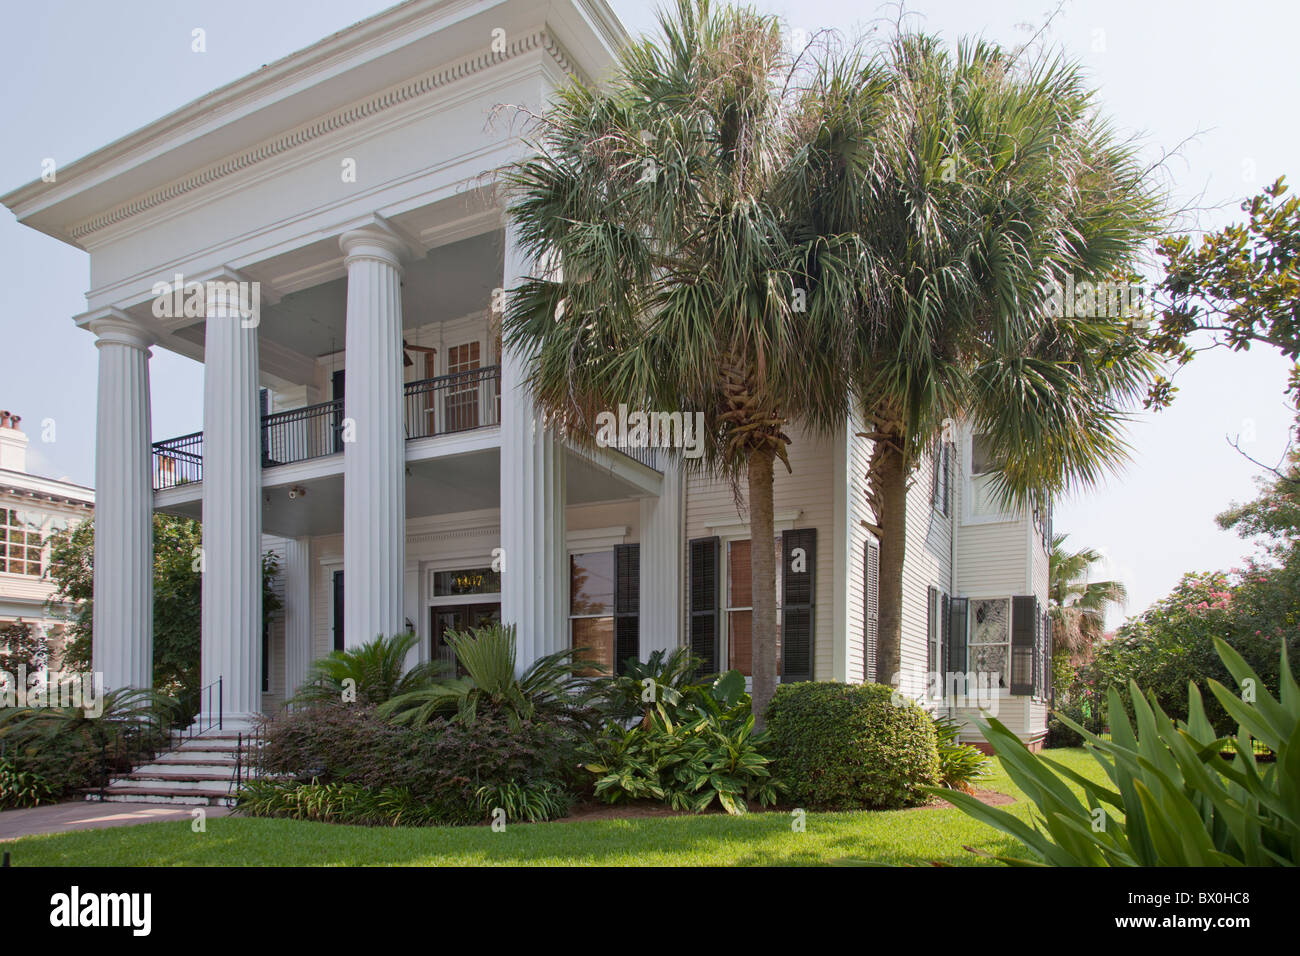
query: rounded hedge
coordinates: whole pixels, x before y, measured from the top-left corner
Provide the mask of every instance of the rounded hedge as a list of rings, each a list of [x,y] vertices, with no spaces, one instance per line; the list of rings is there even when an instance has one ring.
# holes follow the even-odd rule
[[[893,809],[915,805],[927,799],[921,788],[937,784],[940,772],[934,723],[921,707],[903,696],[896,699],[892,688],[878,684],[855,685],[830,682],[806,682],[780,685],[765,714],[775,777],[785,783],[789,800],[797,806],[824,810]]]

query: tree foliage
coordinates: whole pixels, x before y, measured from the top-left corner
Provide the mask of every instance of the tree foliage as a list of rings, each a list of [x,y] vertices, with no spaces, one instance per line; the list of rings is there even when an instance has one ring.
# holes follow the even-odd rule
[[[1156,248],[1163,260],[1163,276],[1157,288],[1159,315],[1150,332],[1150,346],[1182,367],[1204,348],[1223,347],[1242,352],[1257,343],[1269,344],[1295,363],[1300,357],[1300,198],[1289,194],[1284,178],[1280,178],[1257,195],[1241,202],[1248,219],[1206,234],[1197,241],[1186,235],[1168,236]],[[1169,379],[1161,377],[1154,381],[1147,404],[1161,408],[1171,401],[1176,390]],[[1300,398],[1300,363],[1292,367],[1289,386],[1293,398]]]
[[[155,513],[153,519],[154,593],[154,689],[175,696],[198,688],[200,681],[201,599],[201,523],[191,518]],[[52,536],[50,577],[56,588],[49,601],[50,608],[70,607],[66,646],[61,664],[66,669],[90,670],[93,644],[94,522],[90,519],[73,528]],[[271,585],[280,568],[273,552],[263,556],[263,616],[268,622],[282,605]]]

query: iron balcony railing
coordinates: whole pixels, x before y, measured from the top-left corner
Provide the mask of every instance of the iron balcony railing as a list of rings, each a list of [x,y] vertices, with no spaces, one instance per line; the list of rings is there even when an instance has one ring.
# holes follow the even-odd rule
[[[491,366],[408,383],[403,386],[404,421],[407,439],[424,438],[498,425],[500,420],[500,366]],[[344,406],[340,399],[262,416],[261,445],[263,467],[299,462],[342,452],[344,436]],[[154,443],[152,451],[153,488],[161,490],[203,480],[203,433],[197,433]]]

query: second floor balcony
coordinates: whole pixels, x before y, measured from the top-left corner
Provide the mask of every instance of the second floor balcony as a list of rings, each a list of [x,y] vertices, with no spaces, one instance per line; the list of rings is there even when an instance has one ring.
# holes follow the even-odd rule
[[[428,438],[496,426],[500,423],[500,365],[495,365],[406,383],[403,387],[405,436],[408,440]],[[263,415],[261,422],[262,464],[264,468],[341,454],[346,435],[344,401],[340,399]],[[153,443],[152,452],[153,489],[157,491],[203,481],[203,432],[198,432]]]

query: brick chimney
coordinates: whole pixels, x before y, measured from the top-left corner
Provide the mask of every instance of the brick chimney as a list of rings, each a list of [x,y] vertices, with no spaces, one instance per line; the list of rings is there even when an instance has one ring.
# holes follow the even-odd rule
[[[0,409],[0,468],[20,472],[26,472],[26,458],[28,439],[19,427],[21,417]]]

